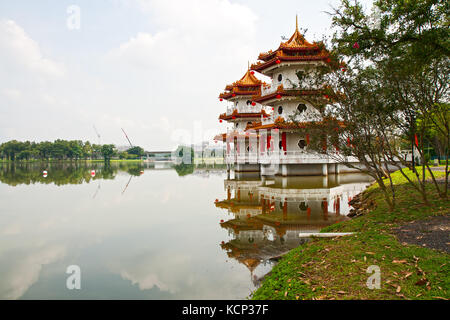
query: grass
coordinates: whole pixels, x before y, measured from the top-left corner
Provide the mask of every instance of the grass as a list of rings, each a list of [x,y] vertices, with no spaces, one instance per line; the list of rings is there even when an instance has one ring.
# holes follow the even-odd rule
[[[368,213],[357,218],[326,227],[320,232],[356,232],[355,235],[332,239],[313,239],[306,244],[292,250],[282,258],[265,279],[261,287],[253,293],[252,298],[256,300],[265,299],[397,299],[448,299],[450,295],[450,255],[433,249],[400,243],[395,237],[393,229],[410,221],[436,216],[449,214],[449,201],[440,199],[431,185],[427,186],[431,195],[430,206],[425,206],[420,201],[420,197],[399,172],[395,172],[392,179],[397,186],[397,206],[394,212],[389,212],[379,189],[376,184],[366,190],[364,194],[365,199],[375,201],[376,207]],[[365,285],[368,278],[367,268],[372,265],[379,266],[381,273],[381,289],[370,289]]]

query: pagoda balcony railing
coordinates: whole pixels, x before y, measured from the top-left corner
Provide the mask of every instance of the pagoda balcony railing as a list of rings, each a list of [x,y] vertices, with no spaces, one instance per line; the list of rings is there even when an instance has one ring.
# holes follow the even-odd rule
[[[233,114],[234,110],[235,111],[238,113],[260,113],[262,109],[262,107],[261,105],[257,105],[253,106],[251,105],[247,105],[249,106],[240,106],[236,107],[236,106],[227,107],[226,115],[228,116]]]
[[[285,151],[282,150],[278,151],[270,151],[260,152],[259,156],[260,162],[266,164],[270,163],[279,164],[287,164],[291,163],[296,164],[310,164],[331,163],[335,162],[328,155],[324,154],[309,152],[305,150],[299,151]]]
[[[239,152],[231,150],[230,151],[230,152],[225,155],[225,159],[227,164],[234,163],[245,164],[243,163],[251,164],[255,164],[259,163],[259,153],[257,152]]]
[[[271,94],[277,91],[280,85],[284,86],[283,87],[283,89],[293,89],[298,88],[298,84],[296,84],[292,81],[290,79],[286,79],[279,82],[275,82],[270,85],[271,86],[266,87],[262,86],[261,91],[261,95],[263,96]]]
[[[265,117],[263,116],[261,116],[261,121],[262,125],[270,124],[274,123],[274,122],[276,118],[274,113],[272,113]]]

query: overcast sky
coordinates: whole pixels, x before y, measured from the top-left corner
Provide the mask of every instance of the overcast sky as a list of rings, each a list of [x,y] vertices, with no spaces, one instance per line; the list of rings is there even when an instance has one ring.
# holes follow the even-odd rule
[[[246,70],[248,61],[255,63],[258,53],[278,48],[282,36],[290,37],[295,28],[295,15],[298,14],[300,28],[307,29],[306,38],[311,41],[321,39],[323,35],[330,34],[331,18],[324,12],[330,10],[330,5],[337,5],[340,0],[280,0],[276,1],[250,0],[121,0],[87,1],[37,0],[0,1],[0,143],[11,139],[42,141],[60,138],[88,140],[98,142],[93,126],[97,128],[101,136],[101,143],[127,144],[120,128],[125,128],[133,144],[142,146],[148,150],[172,149],[184,137],[185,142],[206,140],[225,129],[225,124],[219,124],[217,117],[226,107],[217,97],[226,85],[240,78]],[[68,9],[72,4],[80,7],[80,29],[68,28],[76,22]]]

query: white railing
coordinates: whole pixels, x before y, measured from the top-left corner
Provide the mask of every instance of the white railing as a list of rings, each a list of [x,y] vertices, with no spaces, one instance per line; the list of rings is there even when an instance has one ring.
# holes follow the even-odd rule
[[[305,150],[301,151],[281,151],[270,151],[260,152],[259,157],[261,163],[298,163],[296,164],[327,163],[334,162],[330,157],[325,154],[322,154],[313,152],[309,152]]]
[[[227,107],[226,115],[231,115],[236,109],[238,113],[260,113],[262,108],[262,106],[260,105],[251,106],[253,105],[247,105],[249,106],[240,106],[236,107],[236,106]]]
[[[293,89],[299,86],[298,85],[298,84],[288,79],[286,79],[280,82],[275,82],[270,85],[271,86],[266,87],[262,86],[261,90],[261,94],[262,96],[271,94],[277,91],[278,87],[283,84],[283,88],[286,89]]]

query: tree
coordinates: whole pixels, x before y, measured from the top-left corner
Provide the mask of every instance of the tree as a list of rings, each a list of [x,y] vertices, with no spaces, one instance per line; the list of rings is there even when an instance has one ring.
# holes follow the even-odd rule
[[[418,136],[417,150],[420,154],[422,166],[422,178],[415,170],[416,182],[410,181],[421,193],[426,203],[425,180],[425,166],[431,176],[438,193],[443,197],[447,197],[448,175],[448,152],[446,156],[446,180],[444,191],[440,190],[433,173],[425,161],[424,144],[426,130],[435,130],[440,132],[446,145],[444,149],[448,151],[449,139],[448,124],[449,66],[450,38],[448,23],[448,2],[438,0],[411,0],[407,1],[393,0],[375,1],[372,14],[366,14],[358,1],[342,0],[340,7],[333,11],[333,25],[338,29],[333,38],[338,57],[354,67],[357,73],[369,65],[379,71],[378,83],[384,90],[378,90],[377,99],[383,102],[378,111],[390,115],[389,120],[397,129],[383,135],[385,150],[391,163],[398,163],[399,155],[390,143],[393,137],[407,136],[413,147]],[[417,126],[417,119],[421,120]]]
[[[112,144],[106,144],[101,147],[101,153],[105,161],[105,162],[109,162],[113,156],[117,154],[117,150],[116,150],[114,145]]]
[[[145,155],[145,153],[144,149],[138,146],[135,146],[127,150],[128,155],[129,154],[133,154],[139,157],[141,157]]]

